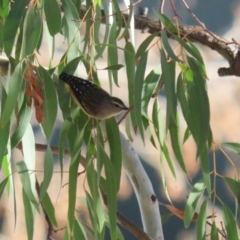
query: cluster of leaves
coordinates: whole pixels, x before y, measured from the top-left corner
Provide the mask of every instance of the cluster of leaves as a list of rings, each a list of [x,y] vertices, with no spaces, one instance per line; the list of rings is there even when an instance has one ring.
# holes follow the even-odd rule
[[[216,189],[211,184],[208,153],[212,146],[212,136],[210,124],[210,113],[208,95],[206,89],[206,75],[204,63],[200,53],[194,44],[184,41],[176,34],[174,36],[181,53],[176,55],[169,44],[167,35],[177,33],[177,29],[165,15],[156,14],[166,29],[151,35],[144,40],[137,50],[129,39],[131,27],[133,9],[130,5],[129,17],[124,29],[120,10],[117,2],[113,0],[110,7],[108,1],[101,1],[105,14],[111,16],[105,18],[105,29],[102,42],[99,37],[101,22],[101,10],[100,1],[86,1],[85,34],[81,37],[79,30],[80,24],[77,20],[81,1],[61,0],[61,8],[56,0],[15,1],[3,0],[0,7],[0,49],[8,56],[9,64],[6,79],[2,84],[0,130],[0,164],[6,177],[0,182],[0,197],[6,189],[15,192],[13,176],[15,166],[22,182],[22,194],[24,206],[28,239],[33,239],[34,225],[33,207],[39,212],[40,205],[49,220],[48,225],[58,227],[54,207],[48,194],[48,190],[54,170],[52,149],[49,145],[59,105],[64,119],[59,140],[59,161],[62,179],[64,166],[63,162],[65,143],[68,143],[70,155],[69,178],[68,227],[65,228],[64,239],[87,239],[87,232],[95,239],[104,239],[106,226],[110,229],[111,239],[124,239],[117,226],[117,194],[120,182],[122,153],[118,126],[115,119],[106,120],[105,124],[110,154],[105,153],[105,144],[101,128],[97,121],[90,121],[84,113],[79,111],[62,83],[55,80],[55,73],[67,72],[74,75],[80,61],[84,64],[87,72],[96,84],[100,84],[97,72],[96,61],[107,51],[107,68],[110,84],[120,85],[117,70],[125,66],[128,83],[128,93],[129,105],[135,108],[126,119],[126,132],[129,139],[133,140],[137,131],[144,142],[148,136],[154,146],[160,146],[162,159],[166,160],[173,176],[176,178],[176,174],[166,141],[167,136],[170,136],[172,149],[183,172],[188,174],[181,151],[181,145],[192,135],[197,147],[196,158],[200,158],[202,177],[193,187],[187,202],[184,218],[185,227],[188,227],[194,215],[199,198],[206,193],[208,197],[203,201],[197,220],[197,239],[206,239],[207,199],[216,199]],[[48,143],[45,155],[43,180],[38,187],[34,174],[28,174],[35,169],[35,141],[30,119],[33,113],[30,105],[33,100],[36,118]],[[92,226],[87,226],[78,219],[75,212],[78,170],[79,162],[85,167],[89,190],[85,190],[86,196],[85,200]],[[51,56],[49,61],[50,71],[37,64],[36,52],[40,51],[44,31],[50,36],[49,45]],[[226,204],[222,202],[226,238],[238,239],[235,217]],[[51,65],[54,54],[54,43],[57,33],[63,34],[69,46],[56,67]],[[153,41],[162,43],[159,52],[161,60],[154,69],[146,73],[147,60]],[[167,104],[165,125],[164,127],[157,94],[164,85]],[[14,167],[11,163],[11,151],[21,143],[25,161],[18,161]],[[187,125],[183,141],[180,141],[179,128],[178,103]],[[237,198],[239,198],[239,182],[232,179],[225,179]],[[212,239],[218,239],[218,230],[213,217],[211,231]],[[103,211],[100,190],[107,198],[108,215]],[[224,145],[239,153],[240,145],[231,143]],[[124,65],[119,63],[118,52],[120,48],[124,53]],[[152,97],[154,97],[153,111],[149,114],[148,106]],[[81,158],[81,148],[84,144],[86,148],[86,156]],[[96,140],[92,137],[91,130],[94,125],[96,129]],[[117,46],[120,39],[125,41],[124,49]],[[176,76],[176,67],[180,68],[180,73]],[[166,187],[165,175],[163,171],[164,186]],[[46,25],[44,24],[43,13],[46,17]],[[105,176],[100,175],[105,170]],[[113,7],[115,14],[110,11]],[[149,128],[153,123],[154,129]],[[13,134],[9,131],[13,128]]]

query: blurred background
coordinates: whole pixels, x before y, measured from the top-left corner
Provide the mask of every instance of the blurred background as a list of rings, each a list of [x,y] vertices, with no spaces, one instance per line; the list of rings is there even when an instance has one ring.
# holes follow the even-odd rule
[[[218,54],[211,49],[198,45],[205,62],[208,79],[207,83],[211,110],[211,126],[213,133],[213,138],[216,143],[225,141],[240,142],[240,82],[238,77],[228,77],[220,78],[217,73],[218,67],[227,67],[228,63]],[[169,204],[165,191],[162,184],[161,171],[165,171],[166,175],[168,193],[175,207],[184,209],[192,185],[201,178],[199,162],[195,158],[196,150],[194,142],[191,138],[183,145],[183,154],[190,177],[188,178],[179,171],[176,180],[171,174],[167,165],[160,169],[160,158],[159,149],[155,149],[148,141],[144,146],[137,136],[132,144],[138,153],[153,185],[156,194],[160,202]],[[239,29],[240,14],[240,2],[236,0],[214,0],[208,1],[192,0],[187,2],[190,8],[201,21],[205,24],[206,28],[231,42],[232,37],[240,43]],[[5,194],[0,202],[0,239],[6,240],[11,239],[27,239],[24,215],[24,210],[21,195],[21,185],[18,175],[15,173],[15,178],[17,201],[17,221],[15,227],[14,222],[13,197]],[[59,169],[58,156],[55,156],[55,172],[50,185],[49,194],[55,207],[59,228],[63,228],[66,224],[68,203],[68,187],[61,187]],[[132,188],[123,170],[121,185],[118,197],[118,210],[126,217],[142,227],[138,204]],[[185,230],[183,221],[172,215],[163,226],[164,238],[174,240],[187,239],[191,240],[195,239],[195,223]],[[225,176],[232,176],[236,173],[229,163],[223,153],[216,149],[217,172]],[[115,87],[113,91],[113,95],[120,98],[127,104],[127,81],[124,67],[119,72],[119,88]],[[217,186],[217,193],[230,207],[234,212],[234,198],[229,188],[218,177]],[[79,211],[79,218],[88,223],[85,206],[79,198],[84,197],[84,175],[78,178],[78,193],[79,199],[76,206]],[[180,1],[175,1],[176,10],[180,18],[178,23],[183,24],[198,25]],[[45,233],[46,222],[43,215],[36,214],[36,219],[34,240],[46,239]],[[56,40],[56,48],[54,60],[54,65],[58,64],[68,44],[60,34]],[[49,52],[47,38],[45,37],[38,58],[41,64],[47,67],[49,63]],[[150,51],[146,74],[160,63],[159,52],[157,48]],[[159,1],[144,0],[137,6],[148,7],[149,11],[148,16],[154,18],[153,8],[158,12],[159,6]],[[59,134],[62,123],[62,116],[59,110],[51,145],[58,145]],[[42,175],[44,153],[36,152],[36,169],[40,172],[35,172],[40,182]],[[41,130],[33,117],[34,132],[37,143],[46,143]],[[98,74],[103,88],[109,92],[107,71],[99,71]],[[140,30],[136,30],[136,48],[148,36],[147,31],[143,34]],[[226,150],[227,155],[235,162],[236,166],[240,167],[240,157]],[[169,1],[166,1],[164,13],[172,19],[173,13]],[[163,90],[159,96],[160,104],[164,116],[166,104]],[[126,240],[135,240],[136,238],[120,226]],[[13,154],[13,161],[22,160],[21,151],[15,150]],[[220,209],[217,202],[215,209],[218,222],[222,221]],[[107,66],[104,55],[102,61],[97,62],[97,67],[101,69]],[[88,77],[84,67],[80,66],[78,74],[82,77]],[[63,229],[52,236],[57,240],[63,239]],[[186,127],[182,117],[181,121],[182,125],[181,131],[182,137]],[[213,152],[209,152],[209,159],[210,169],[212,166]],[[123,52],[119,52],[119,63],[124,63]],[[164,207],[160,206],[161,215],[169,213]],[[68,182],[68,176],[67,171],[64,175],[63,184]],[[69,159],[65,158],[65,169],[68,170]],[[84,35],[84,23],[81,29],[81,34]],[[209,216],[211,213],[211,204],[209,204]],[[124,123],[120,127],[124,133]],[[176,170],[181,168],[175,163]],[[125,9],[123,3],[120,8]],[[124,46],[124,41],[119,44]],[[106,235],[106,240],[110,238]]]

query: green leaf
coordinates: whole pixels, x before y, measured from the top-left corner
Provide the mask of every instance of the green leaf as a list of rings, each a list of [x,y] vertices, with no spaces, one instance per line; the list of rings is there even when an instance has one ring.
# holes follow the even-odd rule
[[[163,49],[160,50],[161,57],[162,75],[164,83],[166,97],[167,99],[166,121],[166,129],[170,128],[169,127],[170,118],[172,118],[173,121],[176,122],[176,117],[174,113],[174,109],[176,109],[176,102],[175,83],[175,62],[171,61],[172,62],[167,62],[167,59],[165,53]]]
[[[11,75],[11,80],[9,90],[6,101],[4,107],[4,108],[2,111],[1,117],[0,128],[4,128],[9,121],[13,111],[16,105],[20,90],[21,90],[21,86],[23,82],[23,76],[22,63],[19,63],[16,67],[14,71],[12,77]],[[6,81],[10,81],[9,77]]]
[[[13,169],[10,163],[11,163],[11,155],[10,148],[9,143],[7,147],[8,154],[4,156],[2,163],[2,167],[4,174],[4,176],[9,177],[9,182],[8,180],[6,188],[7,192],[8,196],[9,196],[11,192],[12,193],[14,186],[13,173]]]
[[[31,204],[29,200],[30,200],[23,187],[22,192],[22,194],[24,207],[25,219],[27,230],[28,240],[32,240],[33,239],[34,225],[34,220],[32,208]]]
[[[26,170],[30,169],[30,170],[34,171],[35,167],[36,156],[35,147],[35,142],[33,130],[31,124],[29,123],[25,132],[22,139],[22,149],[24,157],[24,163],[26,167],[25,171]],[[23,177],[27,179],[27,177],[30,181],[32,191],[35,193],[36,177],[34,172],[33,172],[29,175],[28,173],[24,174],[24,176]],[[28,191],[26,190],[24,186],[23,186],[27,195],[28,195]],[[27,187],[29,187],[28,184]],[[31,198],[30,201],[32,200]]]
[[[211,240],[219,240],[218,231],[218,229],[216,225],[215,220],[212,224],[211,231]]]
[[[71,123],[69,121],[65,120],[62,125],[61,132],[60,131],[59,146],[59,158],[61,174],[61,183],[59,184],[62,184],[63,176],[63,159],[65,147],[65,142],[66,144],[68,132],[71,125]]]
[[[135,87],[135,51],[133,46],[132,43],[128,42],[127,42],[124,49],[124,54],[126,66],[126,70],[128,82],[128,94],[129,104],[130,106],[134,106],[135,102],[134,103],[135,90],[134,85]],[[132,122],[134,129],[137,125],[137,121],[136,116],[134,111],[132,111],[130,113]]]
[[[177,35],[173,35],[173,37],[174,37],[176,41],[178,41],[182,47],[186,50],[198,61],[202,64],[203,64],[203,59],[201,55],[197,49],[194,45],[195,44],[193,44],[189,42],[187,42],[183,40],[179,37]]]
[[[104,70],[119,70],[125,66],[122,64],[114,64],[116,65],[112,65],[105,68],[102,69]]]
[[[35,9],[34,4],[30,4],[28,9],[27,10],[26,15],[24,19],[23,29],[22,38],[22,44],[21,48],[20,59],[22,59],[31,54],[36,50],[41,34],[43,28],[42,23],[42,17],[40,12],[37,7]]]
[[[142,42],[141,43],[137,50],[135,57],[136,60],[142,56],[147,49],[154,38],[160,34],[157,32],[155,33],[154,33],[150,35]]]
[[[77,57],[67,63],[64,67],[65,68],[61,70],[59,66],[58,72],[59,74],[63,72],[65,72],[71,75],[73,75],[76,70],[78,66],[80,61],[82,60],[83,56],[79,56],[81,57]],[[61,80],[60,82],[62,82]]]
[[[183,142],[184,144],[191,135],[191,133],[189,129],[190,128],[186,128],[183,139]]]
[[[116,15],[114,18],[114,21],[118,22],[117,23],[118,29],[116,29],[116,38],[118,37],[122,30],[122,12],[119,6],[119,2],[116,0],[112,0],[113,10],[114,13],[115,11]]]
[[[236,224],[236,221],[234,217],[232,212],[231,211],[228,207],[228,206],[223,203],[222,202],[223,216],[224,226],[225,226],[227,234],[227,239],[230,240],[234,240],[239,239],[238,232]]]
[[[49,145],[48,145],[45,153],[44,166],[44,176],[42,184],[41,182],[40,193],[40,201],[42,200],[47,192],[47,190],[50,184],[53,173],[53,157],[51,149]]]
[[[172,22],[166,15],[162,14],[161,14],[158,12],[154,10],[154,14],[159,18],[161,22],[165,27],[165,28],[171,32],[176,33],[178,32],[176,28],[172,23]]]
[[[207,202],[208,200],[206,199],[201,206],[199,215],[198,215],[196,227],[198,229],[196,230],[197,240],[205,240],[206,238],[206,227],[207,211]]]
[[[178,63],[178,64],[181,69],[181,70],[185,77],[187,81],[193,82],[194,80],[194,74],[192,70],[186,65],[181,63]]]
[[[103,34],[103,32],[102,30],[100,34],[101,27],[102,9],[103,8],[106,15],[110,15],[108,10],[108,6],[107,2],[103,1],[102,0],[100,4],[99,1],[96,5],[95,10],[94,32],[93,31],[95,44],[96,45],[92,46],[95,50],[96,52],[95,59],[102,58],[102,55],[106,47],[106,45],[100,43],[100,39],[102,39],[102,43],[107,43],[108,39],[109,31],[110,26],[111,28],[111,24],[109,24],[109,18],[105,18],[106,22],[105,23],[105,29]],[[102,36],[104,33],[104,37],[102,37]]]
[[[8,15],[10,8],[11,1],[10,3],[9,0],[2,0],[0,3],[0,17],[3,19],[5,19]]]
[[[11,54],[17,32],[18,29],[25,11],[27,4],[28,6],[29,0],[20,0],[22,1],[17,1],[11,4],[11,9],[7,18],[4,26],[3,33],[4,49],[6,54],[9,55]]]
[[[206,188],[202,179],[200,179],[193,187],[191,192],[188,198],[186,205],[184,219],[184,224],[185,228],[189,227],[190,224],[194,215],[196,210],[197,204],[200,198],[203,194]]]
[[[116,35],[116,22],[114,21],[111,26],[111,28],[109,34],[108,44],[112,46],[109,46],[108,49],[108,66],[114,65],[118,65],[118,50],[116,46],[117,46]],[[108,74],[110,82],[111,84],[111,80],[113,76],[114,83],[118,86],[118,75],[117,71],[111,69],[111,68],[109,69],[108,70]],[[114,46],[116,47],[111,47]]]
[[[157,67],[148,74],[143,83],[142,93],[141,106],[141,110],[142,108],[141,114],[146,117],[148,116],[148,108],[149,102],[152,97],[152,95],[160,78],[161,74],[161,68],[159,67]]]
[[[75,219],[74,224],[74,229],[73,233],[74,239],[79,239],[83,240],[87,239],[86,240],[88,239],[85,231],[81,223],[77,221],[79,220]]]
[[[9,177],[6,177],[2,182],[1,180],[0,187],[0,200],[2,196],[2,195],[7,184],[9,180]]]
[[[0,53],[2,54],[4,46],[3,43],[3,35],[4,23],[2,22],[0,22]],[[7,75],[5,73],[7,72],[3,71],[6,69],[3,67],[1,67],[1,74],[3,75]]]
[[[44,1],[44,11],[46,16],[46,20],[49,32],[52,36],[53,36],[59,32],[61,28],[61,11],[59,5],[56,0],[46,0],[48,1]]]
[[[4,156],[7,154],[7,145],[9,137],[10,129],[10,122],[8,122],[4,128],[0,128],[0,169],[2,166],[2,164]]]
[[[117,187],[116,192],[118,192],[120,184],[121,173],[122,165],[122,151],[120,137],[118,125],[115,118],[110,118],[112,119],[108,119],[105,121],[107,134],[109,146],[110,148],[110,159],[113,167],[114,173],[113,171],[115,178]]]
[[[29,200],[30,201],[34,204],[35,208],[39,211],[38,203],[37,202],[33,193],[31,186],[28,170],[26,165],[24,161],[21,161],[16,163],[16,167],[19,174],[20,178],[23,188],[24,192]]]
[[[25,102],[22,105],[22,106],[20,110],[18,118],[19,118],[18,125],[11,137],[11,149],[13,150],[18,144],[21,140],[26,130],[31,118],[32,112],[32,108],[27,105],[25,100]],[[1,133],[0,135],[1,137]]]
[[[97,129],[97,137],[98,141],[96,141],[96,151],[97,167],[97,184],[99,187],[101,176],[101,174],[104,163],[103,159],[105,158],[106,154],[104,150],[104,141],[100,126],[98,124]]]
[[[99,198],[93,200],[88,192],[87,191],[85,192],[86,196],[86,201],[91,222],[93,229],[89,229],[88,227],[89,232],[92,233],[92,238],[94,239],[98,239],[100,238],[99,233],[97,222],[96,210],[95,206],[96,204],[99,200]]]
[[[173,61],[180,62],[179,58],[176,56],[171,47],[169,43],[169,39],[168,38],[165,30],[161,30],[161,34],[163,46],[166,51],[168,55]]]
[[[159,103],[157,98],[154,103],[153,108],[152,119],[154,127],[158,140],[160,144],[161,150],[167,162],[172,174],[176,180],[176,173],[167,147],[165,139],[164,139],[162,123],[161,121],[162,117],[160,113]],[[161,155],[160,156],[161,158]]]
[[[231,150],[237,154],[240,155],[240,143],[228,142],[224,142],[220,144],[223,146],[224,146],[230,150]]]
[[[79,56],[80,51],[79,48],[80,43],[80,39],[79,22],[75,21],[71,21],[74,20],[79,19],[78,11],[72,1],[64,0],[62,0],[63,9],[64,13],[62,25],[63,25],[63,31],[64,35],[67,39],[69,45],[68,52],[68,61],[70,61],[75,58]]]
[[[89,143],[88,146],[86,159],[87,163],[86,170],[87,179],[92,198],[86,193],[87,197],[87,201],[89,212],[90,213],[91,212],[90,216],[93,227],[94,235],[94,239],[99,239],[99,231],[101,231],[103,227],[102,217],[103,213],[101,205],[101,202],[99,194],[98,183],[98,174],[100,174],[101,173],[96,173],[92,159],[92,155],[90,145]],[[104,155],[102,155],[104,159],[101,159],[101,161],[104,161],[107,156],[106,153],[104,157]],[[104,151],[101,152],[105,153]]]
[[[57,114],[57,100],[55,88],[53,81],[51,77],[47,71],[43,68],[39,66],[39,72],[41,79],[44,83],[43,93],[44,97],[43,106],[44,120],[42,124],[41,125],[43,129],[45,135],[48,140],[50,140],[50,139]]]
[[[108,206],[108,210],[110,226],[110,231],[111,239],[117,240],[117,227],[116,229],[117,223],[116,213],[117,211],[117,191],[116,193],[117,186],[116,179],[114,175],[112,174],[114,170],[114,168],[111,162],[107,158],[104,163],[105,170],[106,176],[106,180],[108,184],[106,184],[106,191]]]
[[[201,168],[203,176],[204,183],[207,188],[207,189],[209,196],[211,196],[212,190],[211,185],[210,172],[209,165],[208,150],[206,145],[202,152],[200,156],[200,160]]]
[[[192,58],[187,57],[190,64],[190,67],[194,74],[193,81],[188,81],[185,77],[180,74],[178,79],[177,86],[177,90],[178,98],[181,104],[182,111],[188,127],[197,145],[197,155],[196,157],[200,156],[205,147],[207,142],[208,142],[209,136],[211,132],[210,127],[210,110],[208,96],[206,90],[205,83],[205,79],[201,71],[197,68],[198,63]]]
[[[201,156],[200,155],[204,148],[208,140],[210,127],[210,110],[208,97],[206,89],[206,82],[205,77],[201,71],[200,69],[200,65],[195,59],[188,57],[188,61],[191,69],[193,70],[194,74],[194,83],[187,82],[189,100],[189,104],[191,115],[191,120],[195,122],[197,129],[198,129],[197,134],[195,137],[195,140],[197,144],[197,156]],[[191,129],[190,129],[192,133],[193,133]]]
[[[70,164],[69,173],[69,183],[68,195],[69,199],[68,206],[68,222],[71,233],[72,232],[74,224],[75,216],[75,206],[76,202],[77,186],[78,171],[79,161],[74,161]]]
[[[52,225],[56,227],[58,226],[55,215],[55,210],[50,198],[47,192],[46,193],[43,198],[41,202],[42,205],[47,214],[48,217]]]
[[[145,52],[141,57],[138,64],[136,71],[135,89],[134,90],[135,93],[134,98],[134,109],[136,120],[137,126],[139,130],[142,139],[144,142],[144,133],[141,115],[141,104],[142,92],[145,74],[146,66],[147,64],[148,52]]]
[[[178,117],[175,118],[177,118],[177,122],[173,121],[171,117],[171,119],[169,125],[169,129],[171,141],[173,151],[176,158],[180,166],[184,173],[188,174],[184,161],[182,154],[180,143],[179,128],[179,124]],[[177,111],[176,109],[175,111]]]
[[[231,178],[225,177],[225,180],[230,188],[237,199],[239,199],[240,195],[240,182],[235,180]]]

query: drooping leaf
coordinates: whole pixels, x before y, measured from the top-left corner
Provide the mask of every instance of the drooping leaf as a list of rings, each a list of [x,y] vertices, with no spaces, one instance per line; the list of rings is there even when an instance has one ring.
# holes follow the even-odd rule
[[[175,83],[175,62],[172,61],[170,62],[167,61],[166,55],[163,49],[160,50],[161,58],[162,76],[163,78],[165,90],[165,92],[167,100],[166,119],[166,129],[170,128],[169,127],[170,118],[172,118],[173,121],[176,122],[176,117],[174,114],[174,110],[176,107],[176,102]]]
[[[29,2],[29,0],[23,0],[21,1],[17,1],[11,4],[11,9],[6,19],[5,25],[4,26],[3,33],[4,49],[6,54],[9,55],[11,54],[15,39],[18,29],[25,11],[26,11],[26,7]]]
[[[207,211],[207,200],[205,200],[201,206],[199,214],[197,220],[196,228],[197,228],[196,234],[197,236],[197,240],[205,240],[206,238],[206,227]]]
[[[46,16],[46,20],[49,32],[53,36],[59,32],[61,27],[61,11],[58,2],[55,0],[47,0],[49,1],[44,1],[44,11]]]
[[[52,178],[53,172],[53,157],[51,149],[49,145],[48,145],[45,153],[44,166],[44,177],[40,187],[40,200],[42,200],[47,192],[50,182]]]
[[[143,85],[145,77],[145,72],[147,63],[148,53],[149,52],[145,52],[141,57],[138,64],[136,71],[135,89],[134,90],[135,93],[134,98],[134,109],[137,126],[141,136],[141,137],[144,142],[144,132],[141,115],[141,102]]]
[[[225,226],[227,234],[227,238],[228,240],[232,240],[239,239],[238,231],[237,228],[236,221],[233,214],[229,208],[226,204],[222,203],[223,215],[224,226]]]
[[[135,94],[135,55],[135,51],[133,45],[129,42],[127,42],[124,49],[124,54],[126,66],[126,70],[128,83],[128,94],[129,104],[130,106],[134,106],[135,102],[134,98]],[[136,128],[137,124],[137,121],[136,116],[134,111],[132,111],[130,112],[133,128]]]
[[[43,91],[44,97],[43,106],[44,120],[42,124],[41,124],[45,135],[48,140],[50,139],[52,133],[53,125],[54,125],[57,114],[57,100],[55,88],[54,84],[50,75],[44,68],[40,67],[39,68],[39,72],[41,80],[42,81],[44,82],[44,86]]]
[[[226,147],[234,152],[239,155],[240,155],[240,143],[228,142],[224,142],[220,144]]]
[[[108,45],[109,43],[108,52],[108,64],[109,66],[113,65],[118,65],[118,50],[116,46],[117,46],[116,33],[116,21],[114,21],[111,26],[111,28],[109,34]],[[108,75],[110,83],[111,86],[111,79],[113,78],[114,83],[118,86],[118,75],[117,71],[113,70],[111,69],[112,68],[108,69]],[[114,46],[116,47],[111,47]]]
[[[7,79],[7,81],[11,81],[9,92],[8,91],[6,101],[4,105],[4,109],[2,110],[0,126],[2,128],[4,128],[9,121],[12,114],[18,98],[22,83],[23,83],[22,64],[23,63],[19,63],[16,67],[14,71],[12,76]]]
[[[161,34],[163,46],[166,51],[168,55],[173,61],[178,62],[180,61],[178,57],[177,57],[173,51],[171,46],[170,45],[168,41],[169,41],[167,35],[166,31],[165,30],[161,30]]]
[[[25,132],[30,121],[31,116],[32,112],[32,110],[28,105],[24,103],[21,108],[19,114],[19,118],[18,125],[11,137],[11,149],[14,149],[21,140]],[[0,135],[1,137],[1,133]]]
[[[118,125],[114,117],[105,121],[107,134],[110,150],[110,160],[112,164],[114,171],[115,178],[117,187],[117,191],[119,190],[121,174],[122,162],[122,151],[120,138]]]
[[[231,178],[227,177],[225,177],[225,180],[230,188],[237,199],[239,199],[240,197],[240,182]]]
[[[21,48],[20,59],[22,59],[31,54],[36,50],[41,36],[42,28],[43,30],[42,22],[42,18],[41,13],[38,8],[34,8],[34,4],[30,4],[28,9],[27,10],[26,15],[24,19],[22,38],[22,43]]]
[[[209,160],[208,156],[208,152],[207,145],[203,150],[200,156],[200,161],[201,167],[204,183],[207,188],[207,191],[209,195],[210,196],[212,192],[211,182],[210,175]]]
[[[206,187],[202,179],[200,179],[193,187],[187,201],[185,210],[184,221],[184,225],[186,228],[190,225],[192,218],[195,213],[197,205],[198,202],[200,198],[203,194],[206,188]]]
[[[32,240],[33,239],[34,227],[34,220],[32,208],[30,200],[28,197],[27,193],[25,191],[23,187],[22,189],[22,193],[24,208],[26,226],[27,230],[28,240]]]
[[[150,35],[149,35],[140,45],[137,50],[135,57],[135,58],[138,63],[138,59],[141,58],[139,57],[143,55],[145,51],[147,51],[148,48],[150,44],[156,36],[158,36],[159,33],[154,33]]]
[[[26,196],[33,204],[38,211],[39,211],[38,203],[37,202],[32,190],[30,181],[29,174],[26,164],[25,165],[24,161],[19,161],[21,162],[17,162],[16,167],[19,174],[20,178],[23,188],[23,190]]]
[[[50,221],[52,225],[56,227],[58,226],[55,214],[55,209],[48,194],[49,193],[46,193],[43,198],[41,202],[44,209],[45,210]]]

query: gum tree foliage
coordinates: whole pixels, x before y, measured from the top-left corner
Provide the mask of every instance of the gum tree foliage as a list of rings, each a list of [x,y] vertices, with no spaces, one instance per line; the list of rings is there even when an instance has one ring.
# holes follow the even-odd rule
[[[14,209],[16,220],[16,201],[22,197],[24,207],[28,239],[32,239],[35,227],[34,220],[36,214],[42,214],[46,220],[46,233],[48,238],[52,237],[53,229],[61,228],[55,216],[54,200],[47,194],[54,171],[53,153],[57,153],[62,180],[64,167],[64,155],[70,157],[68,172],[68,211],[64,233],[64,239],[104,239],[106,228],[110,231],[111,239],[124,239],[118,227],[117,222],[131,231],[140,239],[163,239],[160,217],[160,212],[156,211],[149,216],[148,207],[153,204],[158,210],[158,203],[152,187],[141,185],[135,166],[141,170],[141,176],[145,173],[134,150],[128,152],[131,147],[131,143],[138,135],[143,142],[148,141],[161,150],[161,157],[166,160],[172,175],[177,178],[172,158],[177,160],[182,172],[188,177],[188,172],[180,149],[188,138],[192,137],[196,144],[196,161],[201,161],[201,179],[191,187],[184,212],[175,209],[170,205],[166,206],[171,212],[183,219],[184,226],[188,227],[192,220],[196,221],[196,239],[205,239],[206,234],[210,234],[212,239],[216,239],[220,236],[226,239],[238,239],[237,215],[238,200],[235,213],[218,197],[216,189],[216,178],[222,177],[239,200],[239,180],[218,175],[216,168],[210,171],[208,153],[215,150],[210,123],[210,111],[204,62],[200,52],[193,42],[201,42],[201,38],[197,38],[193,28],[189,33],[187,28],[177,24],[178,17],[172,21],[163,14],[156,12],[154,21],[144,16],[134,16],[132,4],[127,4],[128,12],[121,11],[116,1],[86,1],[86,6],[81,6],[81,1],[57,0],[14,1],[2,0],[0,6],[0,46],[2,54],[6,55],[6,59],[1,59],[1,72],[4,77],[1,82],[0,155],[0,164],[3,176],[0,185],[0,196],[7,194],[14,199]],[[125,134],[123,136],[114,117],[102,123],[91,120],[80,110],[72,100],[63,83],[59,82],[58,75],[63,71],[77,75],[78,64],[83,64],[89,77],[97,84],[102,85],[96,61],[102,58],[103,52],[107,55],[106,68],[110,86],[120,84],[121,80],[118,76],[118,69],[125,68],[127,78],[129,106],[135,106],[125,118]],[[125,170],[130,178],[134,175],[143,189],[135,188],[141,210],[144,229],[134,228],[117,210],[117,195],[119,188],[121,172]],[[78,169],[80,164],[85,167],[86,188],[84,201],[87,207],[90,223],[84,222],[78,218],[75,206],[78,200],[77,189]],[[213,39],[209,43],[205,40],[201,43],[210,47],[210,43],[217,46],[216,50],[230,62],[229,74],[239,75],[234,67],[237,58],[218,37],[201,27],[201,33]],[[48,66],[40,66],[35,52],[41,52],[43,34],[47,34],[51,54]],[[55,48],[56,34],[62,34],[66,40],[67,48],[56,66],[52,64]],[[50,143],[59,106],[63,118],[58,147],[53,148]],[[30,120],[34,113],[48,145],[35,144],[33,129]],[[35,151],[45,151],[43,178],[41,181],[35,177]],[[134,27],[140,29],[148,28],[151,34],[136,48],[133,41]],[[146,68],[149,53],[157,43],[160,61],[147,73]],[[164,88],[167,104],[165,118],[161,115],[158,94]],[[221,205],[223,216],[223,225],[215,224],[214,207],[217,203]],[[179,134],[179,113],[183,115],[187,126],[183,139]],[[15,186],[14,177],[18,173],[22,187],[22,196],[15,195]],[[16,147],[22,150],[24,159],[11,160],[11,153]],[[239,154],[240,148],[239,143],[220,143],[224,146]],[[169,38],[173,39],[180,50],[176,53],[169,43]],[[124,56],[124,63],[120,62],[118,55],[121,50]],[[151,99],[155,100],[151,112],[148,108]],[[202,199],[197,216],[195,211],[200,198]],[[82,35],[79,29],[84,23],[86,31]],[[124,47],[119,47],[119,39],[124,40]],[[86,153],[82,155],[81,148],[86,145]],[[212,217],[207,210],[208,204],[212,209]],[[105,25],[104,31],[100,30],[101,23]],[[210,231],[206,232],[207,222],[210,226]],[[219,75],[226,75],[223,68]],[[164,172],[162,183],[166,184]],[[144,202],[140,190],[145,194]],[[154,226],[152,219],[160,225]],[[175,157],[169,154],[171,148]]]

